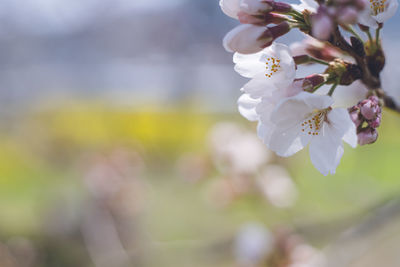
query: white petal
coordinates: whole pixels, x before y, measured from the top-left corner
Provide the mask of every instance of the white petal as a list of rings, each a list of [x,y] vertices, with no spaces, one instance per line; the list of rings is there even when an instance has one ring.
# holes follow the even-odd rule
[[[259,121],[257,128],[257,133],[258,137],[262,140],[264,144],[268,145],[270,142],[270,138],[275,128],[274,124],[271,123],[267,124],[260,122]]]
[[[244,77],[251,78],[258,76],[274,84],[278,88],[284,88],[290,85],[294,79],[296,74],[296,67],[292,56],[289,47],[283,44],[273,43],[271,46],[257,53],[251,54],[245,54],[235,53],[233,60],[235,64],[235,70]],[[271,58],[279,61],[279,67],[275,69],[277,71],[271,72]],[[273,74],[269,76],[265,74]]]
[[[390,18],[394,16],[398,8],[398,1],[396,0],[387,0],[385,10],[384,12],[380,13],[376,16],[376,21],[380,23],[382,23],[386,21]]]
[[[304,148],[311,140],[311,135],[303,134],[301,130],[301,122],[293,122],[293,124],[283,127],[280,125],[275,125],[275,129],[271,135],[268,146],[271,150],[277,153],[277,155],[284,157],[288,157],[296,153]]]
[[[338,108],[331,111],[327,114],[328,122],[324,122],[322,130],[318,136],[314,136],[310,144],[310,154],[311,160],[315,167],[324,175],[330,174],[334,174],[337,167],[343,154],[342,139],[349,143],[354,148],[357,144],[357,138],[355,126],[351,120],[347,110],[342,108]]]
[[[262,100],[252,98],[247,94],[242,94],[242,95],[238,100],[238,108],[241,115],[250,121],[256,121],[258,120],[258,116],[256,112],[256,107],[260,102]]]
[[[268,97],[265,97],[261,98],[261,101],[259,105],[257,105],[256,110],[257,114],[258,114],[261,121],[267,124],[273,123],[271,119],[272,117],[272,115],[276,106],[276,99],[272,96]]]
[[[328,120],[332,126],[333,125],[337,130],[339,135],[338,138],[342,139],[347,143],[354,148],[357,146],[357,140],[356,127],[352,120],[351,119],[349,114],[347,110],[342,108],[337,108],[328,113]]]
[[[277,90],[275,86],[268,80],[262,75],[261,77],[257,77],[251,80],[246,84],[244,85],[243,90],[244,92],[249,94],[252,98],[259,98],[269,96],[271,95],[273,91]]]
[[[223,12],[227,15],[235,19],[238,19],[237,13],[238,14],[240,10],[240,0],[220,0],[219,4]]]
[[[368,7],[359,15],[359,19],[358,20],[360,24],[370,27],[374,29],[378,28],[378,25],[376,20],[372,17],[370,8]]]
[[[309,151],[311,160],[316,169],[322,173],[323,175],[334,174],[342,156],[344,151],[340,140],[338,141],[334,136],[326,135],[321,135],[317,136],[314,136],[312,142],[311,140]]]
[[[252,78],[256,76],[257,74],[266,72],[265,71],[265,62],[262,62],[261,59],[262,55],[264,54],[267,49],[264,49],[264,50],[257,53],[251,54],[245,54],[235,53],[233,57],[233,61],[235,64],[234,70],[244,77],[248,78]]]
[[[312,94],[307,92],[302,92],[292,97],[284,99],[276,106],[275,110],[272,115],[272,121],[277,124],[284,122],[290,121],[294,121],[301,122],[305,117],[307,115],[315,110],[315,109],[320,110],[325,109],[329,107],[333,104],[333,100],[331,97]]]

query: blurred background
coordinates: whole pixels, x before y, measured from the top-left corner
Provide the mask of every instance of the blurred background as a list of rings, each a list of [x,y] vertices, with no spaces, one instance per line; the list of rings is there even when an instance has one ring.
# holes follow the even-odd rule
[[[243,80],[233,71],[232,55],[224,51],[221,44],[224,34],[238,23],[221,13],[217,0],[79,0],[0,0],[0,267],[44,267],[85,266],[92,267],[160,266],[248,266],[286,267],[363,266],[400,266],[400,155],[400,116],[386,109],[378,143],[353,150],[348,147],[335,176],[323,177],[312,167],[306,150],[289,159],[281,159],[270,153],[257,139],[255,126],[238,115],[236,103]],[[399,74],[400,16],[396,15],[385,25],[383,36],[388,57],[387,70],[383,75],[385,89],[400,100]],[[288,43],[303,38],[300,33],[294,32],[280,41]]]

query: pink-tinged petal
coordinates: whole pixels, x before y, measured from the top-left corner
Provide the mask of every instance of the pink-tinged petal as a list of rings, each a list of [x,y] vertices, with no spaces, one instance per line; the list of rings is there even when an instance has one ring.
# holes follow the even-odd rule
[[[223,12],[227,15],[235,19],[238,19],[238,14],[240,11],[240,0],[220,0],[219,4]]]
[[[243,0],[241,1],[240,2],[240,9],[244,12],[248,13],[249,14],[255,14],[253,15],[259,14],[266,13],[272,10],[272,5],[273,1],[269,1],[251,0]]]
[[[238,100],[238,109],[240,114],[244,117],[250,121],[257,121],[259,116],[256,112],[256,106],[260,103],[260,99],[256,99],[252,98],[247,94],[243,94]]]
[[[273,41],[273,37],[265,33],[268,32],[268,28],[260,26],[246,24],[244,25],[240,25],[235,28],[229,32],[225,37],[223,41],[223,45],[225,49],[229,52],[238,52],[242,54],[251,54],[256,53],[262,50],[266,45]]]

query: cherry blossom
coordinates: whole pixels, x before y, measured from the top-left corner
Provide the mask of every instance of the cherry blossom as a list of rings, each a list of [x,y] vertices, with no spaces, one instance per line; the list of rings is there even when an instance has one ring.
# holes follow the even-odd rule
[[[398,8],[398,0],[369,0],[367,7],[364,11],[359,18],[359,23],[373,28],[378,28],[378,23],[383,23],[389,19],[389,18],[393,17],[396,12]]]
[[[346,109],[340,108],[332,109],[333,99],[329,96],[325,96],[317,95],[305,92],[302,92],[294,96],[287,98],[280,102],[267,120],[272,122],[275,126],[266,145],[280,156],[287,157],[296,153],[310,144],[310,154],[311,160],[314,165],[323,175],[334,174],[337,167],[343,154],[343,150],[342,140],[354,147],[357,145],[357,140],[356,129]],[[263,114],[260,114],[261,124],[263,121]],[[261,135],[265,133],[261,132]]]

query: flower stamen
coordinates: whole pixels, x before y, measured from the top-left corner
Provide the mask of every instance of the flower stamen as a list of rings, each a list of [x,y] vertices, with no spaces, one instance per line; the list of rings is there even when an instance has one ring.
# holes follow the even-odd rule
[[[301,131],[308,134],[308,135],[317,136],[320,134],[320,130],[322,129],[323,122],[327,121],[327,114],[330,109],[328,109],[330,108],[322,110],[318,110],[309,115],[301,124],[302,128],[301,127]]]
[[[273,57],[268,57],[266,60],[266,72],[265,76],[269,78],[271,78],[273,74],[280,70],[281,68],[280,64],[281,60]]]
[[[375,16],[379,14],[384,12],[386,8],[386,1],[388,0],[370,0],[370,7],[372,11]]]

